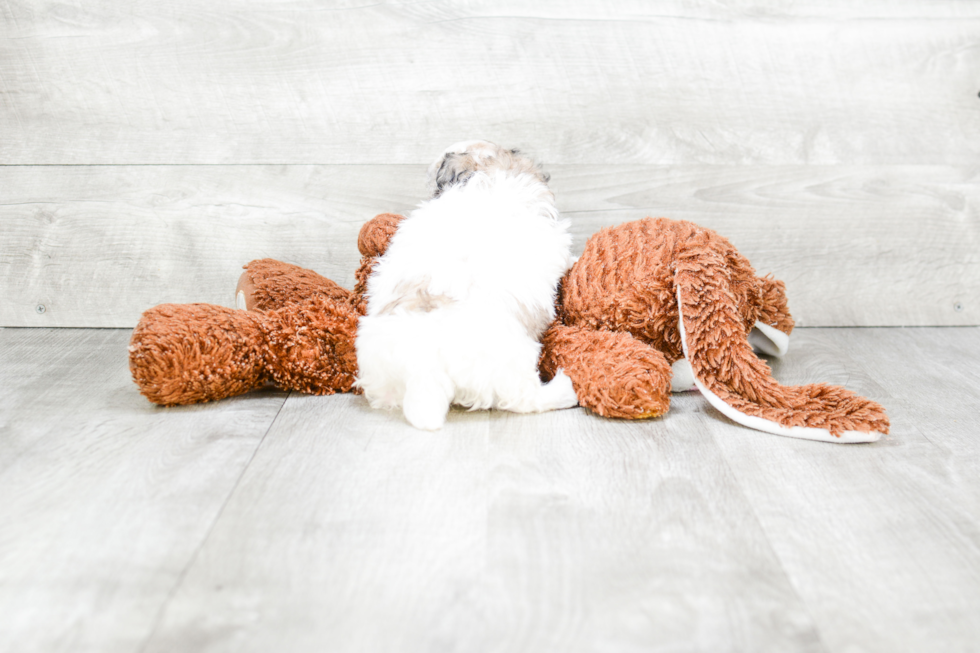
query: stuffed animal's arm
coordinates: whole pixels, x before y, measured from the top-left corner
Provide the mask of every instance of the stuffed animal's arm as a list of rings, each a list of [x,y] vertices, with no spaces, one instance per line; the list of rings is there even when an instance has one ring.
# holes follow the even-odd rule
[[[334,282],[310,270],[271,259],[261,259],[250,262],[246,265],[236,288],[236,305],[238,309],[255,310],[275,310],[293,303],[299,302],[317,294],[326,296],[336,301],[349,302],[351,293]]]
[[[358,249],[363,257],[377,257],[383,255],[391,238],[397,229],[400,222],[405,218],[401,214],[384,213],[376,216],[363,225],[358,235]]]
[[[358,239],[358,247],[362,257],[360,264],[355,274],[356,283],[354,289],[354,293],[361,298],[367,291],[367,281],[373,269],[378,257],[384,254],[393,235],[404,216],[396,214],[384,213],[376,216],[362,226]],[[362,311],[366,308],[362,302],[360,306]]]
[[[669,409],[671,385],[671,368],[662,353],[624,333],[567,326],[555,322],[542,337],[543,349],[539,367],[543,380],[550,380],[560,367],[570,377],[581,405],[602,416],[635,419],[659,416]]]
[[[355,298],[350,291],[311,270],[272,259],[259,259],[247,264],[236,289],[236,304],[238,308],[250,310],[274,310],[317,294],[324,295],[338,301],[346,301],[359,304],[359,297]],[[377,215],[362,226],[358,239],[358,248],[363,257],[356,275],[357,285],[354,290],[355,295],[363,294],[367,278],[377,257],[382,255],[403,216],[385,213]]]
[[[130,371],[141,393],[152,402],[162,405],[179,405],[210,401],[241,394],[262,386],[268,378],[264,359],[259,348],[263,335],[255,313],[206,304],[162,304],[144,312],[132,335],[128,350]]]

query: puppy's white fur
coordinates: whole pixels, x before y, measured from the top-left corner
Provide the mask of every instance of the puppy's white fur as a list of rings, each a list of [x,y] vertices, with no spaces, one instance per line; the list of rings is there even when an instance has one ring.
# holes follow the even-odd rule
[[[418,429],[438,429],[443,425],[451,402],[479,410],[493,407],[518,412],[534,412],[574,406],[577,400],[569,378],[560,372],[549,384],[541,384],[537,369],[540,347],[538,340],[553,318],[557,282],[570,264],[570,236],[565,222],[559,219],[546,178],[526,156],[480,141],[452,145],[430,168],[429,183],[434,197],[412,212],[399,226],[368,281],[366,314],[360,321],[356,343],[359,372],[358,384],[373,407],[402,407],[407,420]]]

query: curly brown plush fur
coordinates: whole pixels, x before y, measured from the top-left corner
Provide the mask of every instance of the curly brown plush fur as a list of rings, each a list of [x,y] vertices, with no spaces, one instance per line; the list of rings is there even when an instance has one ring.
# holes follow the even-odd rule
[[[358,319],[364,312],[363,290],[377,256],[381,255],[402,216],[382,214],[362,226],[358,242],[362,258],[356,277],[358,282],[353,293],[312,271],[267,258],[246,264],[237,289],[249,310],[234,310],[209,304],[165,304],[146,311],[135,329],[129,347],[129,368],[140,392],[152,402],[163,405],[178,405],[216,400],[240,394],[271,384],[279,388],[321,395],[354,391],[357,366],[354,344]]]
[[[604,229],[590,238],[581,257],[562,279],[557,301],[557,319],[544,335],[540,370],[546,381],[561,367],[572,380],[581,405],[603,416],[636,419],[663,415],[670,407],[671,364],[686,355],[705,395],[734,409],[737,422],[740,414],[785,428],[824,429],[835,437],[845,433],[888,433],[889,423],[882,406],[842,388],[820,384],[790,387],[779,385],[748,343],[748,334],[758,321],[789,335],[793,328],[782,281],[757,276],[751,265],[725,238],[693,223],[649,218]],[[267,259],[250,262],[239,284],[249,312],[201,304],[159,306],[146,312],[132,335],[129,366],[142,393],[153,402],[168,405],[208,401],[242,393],[266,384],[317,394],[352,391],[357,369],[354,347],[357,321],[364,309],[363,293],[377,257],[383,254],[402,217],[383,213],[364,225],[358,239],[361,260],[353,293],[309,270]]]
[[[559,319],[544,338],[547,348],[541,364],[546,376],[562,366],[573,380],[581,403],[599,414],[620,417],[636,417],[665,412],[669,401],[661,374],[670,379],[669,365],[686,355],[696,377],[708,391],[739,413],[786,427],[825,429],[835,437],[845,432],[888,433],[889,423],[882,406],[842,388],[820,384],[793,387],[781,386],[773,379],[768,366],[753,353],[747,336],[758,320],[789,335],[795,325],[788,311],[783,282],[757,276],[750,263],[725,239],[713,231],[689,222],[650,218],[604,229],[590,238],[580,259],[563,278],[559,302]],[[568,347],[569,328],[628,335],[632,355],[616,367],[616,373],[643,388],[615,399],[601,385],[568,370],[603,370],[610,366],[610,346]],[[686,342],[682,339],[681,314]]]
[[[351,391],[357,368],[354,341],[359,311],[348,303],[332,298],[328,292],[314,294],[279,310],[242,311],[206,304],[175,305],[163,304],[144,313],[132,336],[129,352],[130,370],[142,394],[155,404],[174,405],[216,400],[244,393],[271,383],[280,388],[316,394],[328,394]]]
[[[602,416],[632,419],[637,419],[660,416],[670,408],[671,368],[661,353],[626,333],[580,326],[566,326],[556,322],[545,333],[542,339],[543,351],[538,367],[544,380],[550,380],[560,367],[572,380],[580,405]]]

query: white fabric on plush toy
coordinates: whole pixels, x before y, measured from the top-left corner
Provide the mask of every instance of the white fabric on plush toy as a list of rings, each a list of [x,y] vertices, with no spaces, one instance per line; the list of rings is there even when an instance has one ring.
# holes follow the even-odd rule
[[[734,422],[753,429],[784,436],[835,443],[864,443],[877,441],[882,435],[878,432],[845,431],[837,438],[828,429],[805,427],[785,427],[776,422],[755,416],[746,415],[728,404],[708,389],[703,382],[694,375],[692,369],[692,376],[697,387],[710,404]],[[788,350],[789,336],[767,325],[757,322],[753,333],[762,333],[754,339],[750,333],[749,341],[755,347],[773,355],[780,356]],[[685,359],[680,359],[687,363],[689,345],[684,325],[683,306],[678,288],[678,323]]]

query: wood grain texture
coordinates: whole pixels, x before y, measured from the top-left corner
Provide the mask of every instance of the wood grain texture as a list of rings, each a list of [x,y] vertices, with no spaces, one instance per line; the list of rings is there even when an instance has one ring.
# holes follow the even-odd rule
[[[286,397],[281,393],[263,393],[242,400],[178,409],[158,409],[138,395],[127,368],[128,331],[94,330],[3,329],[0,336],[0,554],[0,651],[12,653],[61,651],[136,652],[197,548],[201,545],[234,486]]]
[[[41,0],[5,0],[0,6],[0,164],[243,163],[425,163],[451,141],[479,137],[526,147],[552,163],[743,164],[974,164],[980,151],[976,70],[979,64],[980,9],[970,2],[873,2],[856,8],[845,2],[660,2],[588,0],[569,2],[422,2],[366,4],[312,1],[128,2],[49,3]]]
[[[417,432],[398,414],[370,410],[362,396],[338,395],[329,398],[293,395],[284,408],[223,515],[166,610],[144,651],[358,651],[445,650],[455,638],[467,638],[474,625],[466,611],[486,566],[487,512],[486,456],[489,413],[453,411],[448,428],[437,433]]]
[[[670,413],[654,421],[605,420],[576,409],[538,415],[454,411],[440,433],[414,432],[399,415],[369,410],[362,397],[256,394],[207,406],[162,410],[140,398],[124,367],[127,331],[0,329],[0,610],[0,651],[431,651],[824,651],[971,652],[980,638],[980,455],[975,418],[979,405],[980,327],[911,329],[799,329],[786,359],[772,363],[776,377],[787,384],[828,380],[882,401],[892,417],[893,434],[872,445],[839,446],[777,437],[732,425],[695,392],[675,396]]]
[[[885,404],[892,421],[892,433],[874,445],[849,447],[816,446],[800,441],[777,441],[749,431],[732,432],[713,421],[716,439],[795,587],[803,598],[828,650],[973,651],[980,640],[980,626],[975,617],[980,609],[980,475],[975,414],[980,405],[976,391],[964,389],[968,379],[948,366],[940,366],[927,354],[931,340],[945,341],[952,332],[959,338],[972,338],[972,344],[957,353],[977,363],[980,330],[975,329],[924,329],[802,330],[795,335],[794,353],[774,367],[778,379],[790,383],[823,379],[840,382]]]
[[[356,237],[361,224],[380,211],[408,212],[424,195],[424,166],[15,166],[0,168],[0,324],[16,326],[89,326],[132,327],[142,311],[161,302],[206,302],[229,305],[242,264],[267,256],[309,267],[350,288],[358,260]],[[695,221],[728,237],[760,272],[785,280],[794,317],[803,326],[937,325],[980,324],[980,190],[976,168],[938,166],[564,166],[548,166],[560,208],[571,224],[577,253],[590,235],[604,226],[654,215]]]
[[[234,306],[234,291],[244,263],[267,256],[311,268],[349,288],[358,263],[357,235],[362,224],[379,212],[408,210],[423,193],[424,173],[419,168],[342,166],[196,167],[179,166],[73,167],[0,167],[0,287],[11,299],[0,304],[0,325],[134,327],[141,312],[157,304],[200,302]]]
[[[277,647],[297,651],[549,651],[644,650],[651,642],[668,649],[696,642],[702,650],[820,651],[819,638],[710,438],[705,439],[696,414],[675,415],[682,424],[626,424],[598,419],[576,410],[534,416],[454,412],[444,430],[433,435],[412,430],[399,415],[371,412],[362,397],[291,397],[169,606],[146,651],[266,651]]]
[[[959,325],[980,323],[980,196],[977,169],[916,166],[708,166],[679,167],[625,166],[606,169],[595,167],[556,167],[553,185],[579,245],[602,227],[652,215],[689,220],[713,229],[730,240],[761,274],[770,273],[786,282],[790,309],[800,326]]]
[[[501,414],[491,425],[489,544],[489,575],[502,594],[493,598],[491,647],[471,646],[460,650],[531,651],[623,651],[668,650],[824,651],[818,631],[759,529],[754,515],[703,422],[708,418],[699,396],[675,396],[669,419],[634,422],[602,419],[579,409],[533,416]]]

